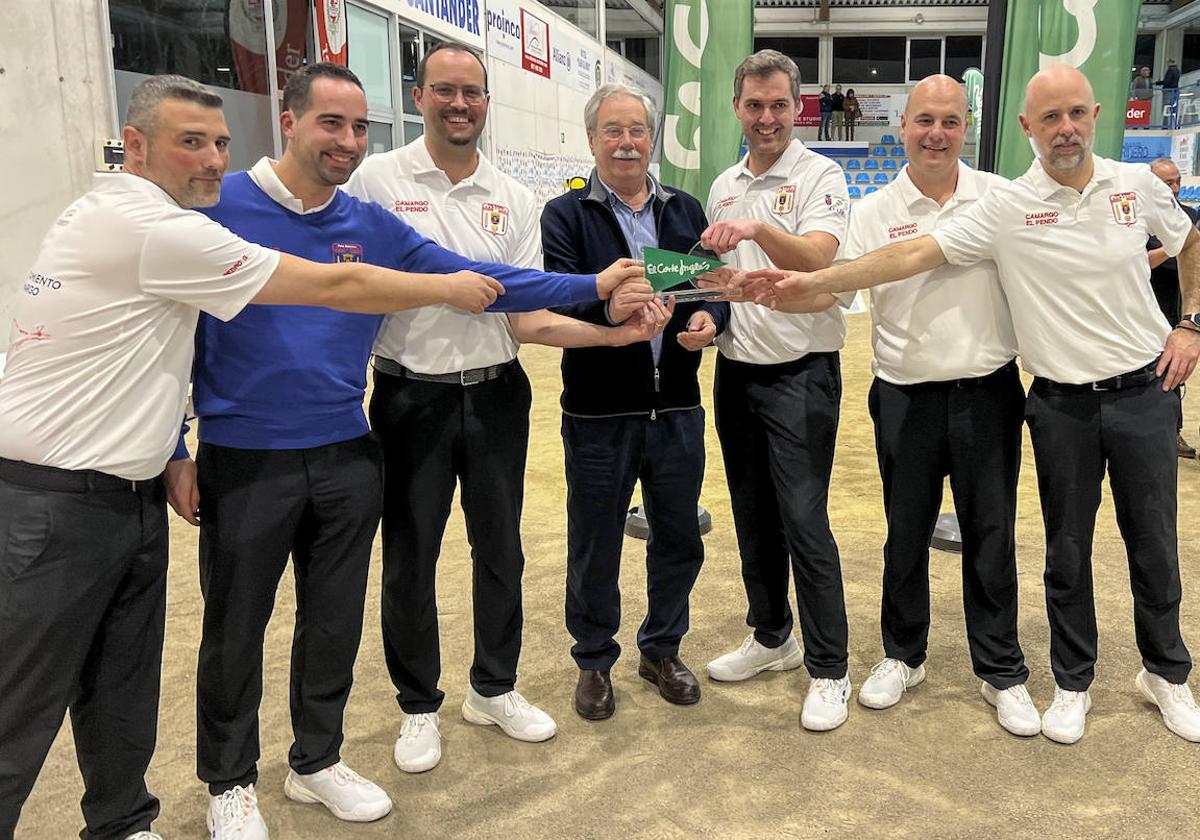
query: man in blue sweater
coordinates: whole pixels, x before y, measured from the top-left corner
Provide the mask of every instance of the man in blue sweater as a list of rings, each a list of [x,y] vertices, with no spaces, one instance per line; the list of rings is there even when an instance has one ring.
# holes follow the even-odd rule
[[[362,412],[366,365],[381,318],[310,307],[252,307],[227,324],[204,318],[198,328],[194,391],[201,443],[195,484],[184,466],[170,496],[176,511],[195,524],[201,508],[200,561],[205,607],[197,686],[197,771],[210,790],[209,826],[215,840],[267,838],[254,790],[258,754],[257,712],[261,697],[263,640],[278,584],[291,552],[296,576],[297,610],[291,668],[291,703],[294,737],[284,791],[291,800],[322,803],[341,820],[366,821],[381,818],[392,809],[388,795],[341,762],[342,720],[360,637],[371,544],[380,517],[381,459]],[[345,68],[318,63],[293,76],[284,90],[282,127],[289,144],[278,164],[264,158],[249,171],[226,178],[221,202],[207,214],[252,241],[318,261],[366,261],[414,268],[477,267],[507,284],[499,309],[517,311],[605,296],[622,280],[638,274],[637,266],[615,266],[597,277],[549,274],[473,262],[436,246],[382,208],[363,203],[338,190],[361,160],[366,146],[367,103],[358,79]],[[626,342],[652,334],[666,315],[661,311],[621,330]],[[651,301],[648,283],[641,299]]]

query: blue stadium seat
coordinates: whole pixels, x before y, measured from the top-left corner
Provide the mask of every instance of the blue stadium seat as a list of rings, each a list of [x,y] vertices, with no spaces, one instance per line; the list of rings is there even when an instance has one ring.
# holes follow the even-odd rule
[[[890,134],[886,134],[881,137],[880,143],[887,145],[891,145],[895,144],[896,140],[894,136]]]
[[[874,184],[886,185],[891,180],[886,172],[880,172],[875,175],[873,180]]]
[[[891,153],[891,157],[904,157],[905,153],[903,145],[892,146]]]
[[[885,170],[896,170],[899,168],[896,161],[890,158],[883,161],[882,168]]]
[[[865,192],[865,195],[869,195],[873,193],[878,191],[878,187],[874,186],[868,186]]]
[[[848,189],[848,194],[850,199],[856,199],[861,197],[861,192],[858,186],[849,186]]]
[[[891,179],[894,180],[898,177],[900,171],[896,171],[891,173]]]
[[[861,172],[856,175],[855,182],[857,184],[871,184],[871,175],[865,172]]]
[[[852,158],[846,162],[845,169],[850,171],[859,170],[862,168],[861,163],[858,159]]]
[[[872,156],[881,157],[886,157],[888,154],[888,150],[883,146],[877,146],[872,148],[871,153]]]
[[[961,162],[965,165],[970,166],[970,161],[969,161],[965,158],[960,158]]]
[[[851,184],[853,181],[852,176],[847,172],[848,173],[844,173],[845,180],[847,184]]]
[[[864,166],[864,170],[879,170],[880,168],[879,161],[872,158],[865,161]]]

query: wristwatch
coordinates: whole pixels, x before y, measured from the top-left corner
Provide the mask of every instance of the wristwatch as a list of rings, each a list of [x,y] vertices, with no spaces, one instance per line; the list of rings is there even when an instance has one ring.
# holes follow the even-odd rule
[[[1200,331],[1200,313],[1185,313],[1177,327],[1188,329],[1195,331]]]

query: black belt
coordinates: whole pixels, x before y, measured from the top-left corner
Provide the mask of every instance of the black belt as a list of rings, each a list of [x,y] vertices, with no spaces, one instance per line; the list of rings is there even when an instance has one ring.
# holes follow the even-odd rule
[[[412,371],[392,360],[385,357],[375,356],[373,365],[375,370],[389,375],[407,378],[418,381],[469,386],[499,378],[516,360],[484,367],[443,374],[425,374]]]
[[[0,458],[0,478],[13,484],[38,489],[75,493],[124,491],[137,493],[148,492],[158,484],[158,477],[144,480],[131,480],[92,470],[71,470]]]
[[[906,384],[897,384],[882,380],[893,387],[907,391],[912,391],[924,389],[944,388],[968,389],[985,385],[1000,377],[1010,375],[1017,371],[1017,364],[1014,359],[997,369],[981,376],[946,380],[935,380]]]
[[[1156,359],[1142,368],[1090,383],[1062,383],[1041,377],[1035,377],[1033,385],[1052,392],[1065,393],[1116,391],[1150,384],[1159,378],[1155,371],[1160,360]]]

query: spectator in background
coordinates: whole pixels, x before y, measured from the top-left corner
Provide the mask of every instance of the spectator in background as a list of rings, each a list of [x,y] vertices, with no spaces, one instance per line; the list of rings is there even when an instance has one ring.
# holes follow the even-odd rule
[[[1150,284],[1157,302],[1169,325],[1174,326],[1182,320],[1182,301],[1178,270],[1175,258],[1168,255],[1157,237],[1149,236],[1146,246],[1151,270]],[[1167,184],[1178,201],[1181,185],[1181,173],[1172,159],[1163,157],[1152,161],[1149,165],[1156,176]],[[1182,411],[1179,413],[1178,457],[1191,459],[1196,457],[1196,450],[1188,444],[1182,436]],[[1188,215],[1194,226],[1200,219],[1200,213],[1188,205],[1180,204],[1181,209]],[[1182,400],[1182,390],[1177,388],[1176,392]]]
[[[1167,66],[1162,79],[1157,83],[1165,90],[1173,90],[1178,88],[1180,77],[1180,70],[1173,58],[1168,58],[1167,62]]]
[[[843,105],[845,117],[845,139],[853,142],[855,126],[861,115],[861,109],[853,88],[847,90]]]
[[[844,127],[845,123],[844,116],[844,102],[845,98],[843,94],[841,85],[836,85],[834,92],[831,97],[832,103],[832,124],[835,136],[838,141],[843,140]]]
[[[818,141],[824,140],[827,141],[831,139],[830,134],[830,125],[832,114],[833,101],[829,89],[829,84],[824,84],[821,88],[819,103],[820,117],[820,121],[818,133]]]
[[[1153,91],[1154,83],[1151,77],[1151,70],[1147,65],[1140,68],[1138,75],[1133,78],[1130,89],[1130,94],[1131,98],[1141,100],[1148,100],[1153,98]]]

